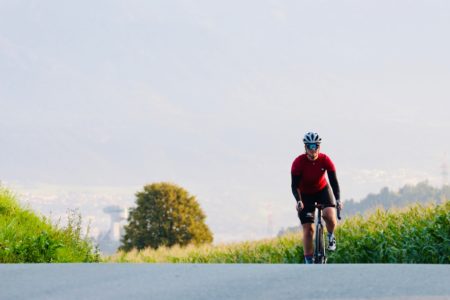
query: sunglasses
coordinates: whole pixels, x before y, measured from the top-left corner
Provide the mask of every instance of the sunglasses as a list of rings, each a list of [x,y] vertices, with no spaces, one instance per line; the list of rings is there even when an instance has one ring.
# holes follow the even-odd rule
[[[312,143],[310,144],[306,144],[306,148],[309,150],[317,150],[319,148],[319,144]]]

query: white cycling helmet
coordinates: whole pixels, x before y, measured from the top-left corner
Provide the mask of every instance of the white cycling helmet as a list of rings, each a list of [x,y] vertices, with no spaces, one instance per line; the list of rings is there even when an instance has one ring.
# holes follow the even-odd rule
[[[314,144],[312,143],[320,144],[322,140],[318,133],[312,132],[307,132],[304,136],[303,140],[304,144]]]

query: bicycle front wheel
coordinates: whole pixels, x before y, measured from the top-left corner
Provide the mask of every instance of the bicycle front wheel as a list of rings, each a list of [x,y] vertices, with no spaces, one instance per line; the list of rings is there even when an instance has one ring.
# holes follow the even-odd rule
[[[323,226],[320,224],[317,229],[316,232],[315,244],[314,261],[317,264],[325,264],[326,262],[325,244]]]

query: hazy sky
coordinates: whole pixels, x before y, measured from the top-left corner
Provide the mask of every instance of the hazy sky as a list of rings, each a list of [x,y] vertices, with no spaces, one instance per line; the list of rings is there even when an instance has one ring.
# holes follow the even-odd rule
[[[282,227],[298,224],[290,187],[290,169],[293,159],[303,151],[301,140],[306,131],[316,131],[323,136],[323,149],[336,163],[343,199],[360,199],[386,185],[394,189],[405,184],[426,180],[437,186],[442,184],[441,165],[448,159],[450,122],[450,1],[444,1],[161,1],[36,1],[0,0],[0,180],[23,195],[23,199],[43,211],[60,211],[65,207],[79,207],[95,219],[104,218],[100,205],[111,203],[129,206],[133,204],[133,194],[145,184],[157,181],[171,181],[184,187],[197,197],[208,217],[207,221],[219,241],[267,236],[270,217],[274,234]],[[60,196],[72,192],[88,195],[85,202],[64,202]]]

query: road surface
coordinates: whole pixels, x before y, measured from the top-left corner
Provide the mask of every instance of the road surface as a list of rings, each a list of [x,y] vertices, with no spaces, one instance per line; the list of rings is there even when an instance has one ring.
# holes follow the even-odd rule
[[[399,299],[431,299],[435,300],[450,299],[450,265],[406,265],[394,264],[340,265],[238,264],[6,264],[0,266],[0,299],[125,299],[129,300],[140,299],[214,300],[229,299],[334,299],[378,299],[382,300]]]

